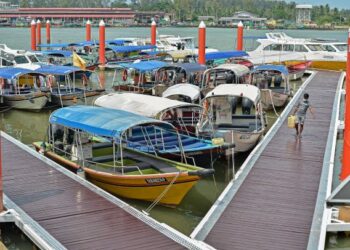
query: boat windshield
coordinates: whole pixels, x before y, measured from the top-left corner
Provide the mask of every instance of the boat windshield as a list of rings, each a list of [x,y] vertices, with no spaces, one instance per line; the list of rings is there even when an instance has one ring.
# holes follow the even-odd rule
[[[335,46],[339,51],[343,52],[347,51],[347,44],[334,44],[334,48]]]
[[[38,58],[34,55],[29,55],[28,57],[32,64],[33,63],[38,63],[39,62]]]
[[[24,64],[29,63],[28,59],[24,56],[15,56],[15,57],[14,59],[17,64]]]
[[[325,51],[325,49],[321,46],[323,45],[317,44],[307,44],[306,46],[312,51]]]

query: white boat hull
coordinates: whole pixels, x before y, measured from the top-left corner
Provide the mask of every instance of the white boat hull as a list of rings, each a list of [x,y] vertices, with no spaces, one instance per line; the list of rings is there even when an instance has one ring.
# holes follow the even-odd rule
[[[261,99],[264,111],[265,110],[266,110],[272,109],[273,105],[275,107],[282,107],[287,103],[289,96],[290,95],[274,92],[268,89],[262,89],[261,92]]]
[[[38,111],[42,109],[46,104],[48,100],[47,96],[44,94],[39,94],[18,95],[8,96],[7,95],[3,96],[4,103],[8,106],[15,109],[29,110]]]

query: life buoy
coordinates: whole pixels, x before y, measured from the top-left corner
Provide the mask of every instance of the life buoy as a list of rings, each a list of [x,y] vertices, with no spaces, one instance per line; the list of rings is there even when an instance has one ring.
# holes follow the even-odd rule
[[[122,76],[122,80],[125,81],[127,81],[128,75],[127,69],[124,69]]]
[[[85,85],[85,88],[88,84],[88,76],[87,78],[86,74],[82,74],[82,83],[84,87]]]

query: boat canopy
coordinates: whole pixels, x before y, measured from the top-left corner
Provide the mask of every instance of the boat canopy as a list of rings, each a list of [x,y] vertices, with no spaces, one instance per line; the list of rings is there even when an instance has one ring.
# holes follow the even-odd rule
[[[244,51],[219,51],[217,52],[210,52],[205,55],[206,60],[215,60],[229,58],[239,57],[250,56]]]
[[[268,65],[262,65],[255,67],[253,71],[251,72],[254,73],[258,71],[277,71],[287,76],[289,73],[287,67],[286,67],[282,65],[270,65],[266,64]]]
[[[99,45],[99,41],[84,41],[80,42],[64,43],[45,44],[40,44],[36,45],[39,47],[46,48],[61,48],[73,46],[79,47],[88,46],[92,46]],[[106,44],[117,45],[122,45],[124,44],[124,40],[117,39],[115,40],[108,40],[107,39]]]
[[[4,68],[0,68],[0,78],[7,79],[14,79],[22,75],[34,73],[36,73],[31,70],[22,68],[12,67],[2,67]]]
[[[36,53],[39,54],[40,54],[48,56],[64,57],[69,58],[67,57],[72,57],[73,53],[72,51],[64,50],[45,50],[47,51],[41,51]]]
[[[163,67],[167,65],[167,63],[160,61],[140,61],[133,63],[121,64],[122,67],[127,68],[132,68],[141,72],[145,72],[152,71],[161,67]]]
[[[95,100],[94,104],[98,106],[108,108],[125,110],[131,112],[148,117],[155,118],[165,112],[171,109],[180,108],[185,108],[194,107],[201,108],[201,106],[194,104],[173,100],[167,98],[155,96],[145,95],[133,93],[123,92],[118,93],[113,93],[106,95],[100,97]]]
[[[235,75],[238,76],[242,76],[249,73],[250,71],[248,67],[244,65],[238,64],[222,64],[212,69],[213,70],[226,70],[234,72]]]
[[[92,106],[76,105],[78,106],[71,106],[58,109],[52,113],[49,120],[51,124],[56,124],[75,129],[78,129],[95,135],[116,138],[121,138],[124,132],[130,128],[137,126],[148,125],[153,125],[167,129],[175,129],[171,124],[125,111]]]
[[[81,68],[72,66],[66,66],[48,65],[42,65],[42,66],[36,69],[35,68],[35,72],[43,74],[62,75],[67,75],[75,72],[82,71],[83,71]]]
[[[183,59],[189,56],[194,56],[192,57],[196,56],[195,53],[189,50],[177,50],[175,51],[169,51],[168,53],[172,58],[176,60],[181,59]]]
[[[174,64],[170,64],[163,67],[161,67],[167,69],[167,68],[171,69],[178,68],[183,70],[187,73],[189,73],[201,71],[204,71],[208,68],[204,65],[202,65],[198,63],[178,63]]]
[[[179,83],[181,84],[176,84],[168,88],[163,92],[162,97],[168,97],[176,95],[182,96],[186,96],[190,98],[192,102],[193,101],[198,100],[200,95],[200,88],[197,86],[192,84],[186,83]]]
[[[244,97],[249,99],[255,103],[253,104],[257,104],[260,99],[260,89],[255,86],[248,84],[221,84],[208,93],[207,94],[205,98],[215,97],[220,96],[231,96]]]
[[[154,49],[157,47],[153,45],[142,45],[140,46],[109,46],[114,52],[121,53],[133,52],[138,51]]]

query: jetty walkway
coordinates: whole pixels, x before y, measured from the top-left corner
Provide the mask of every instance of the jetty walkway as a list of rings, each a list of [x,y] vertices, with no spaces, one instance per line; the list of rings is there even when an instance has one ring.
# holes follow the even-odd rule
[[[95,187],[88,182],[54,163],[2,132],[1,137],[3,161],[3,182],[5,197],[4,201],[6,209],[13,209],[21,216],[34,220],[27,222],[42,240],[46,241],[46,247],[53,249],[154,249],[181,249],[188,248],[197,249],[206,247],[200,243],[193,244],[192,240],[145,215],[118,199]]]
[[[296,97],[281,116],[279,128],[269,132],[260,148],[255,149],[244,165],[239,177],[229,185],[213,207],[191,235],[194,239],[201,240],[218,249],[274,249],[303,250],[308,248],[309,240],[319,188],[324,156],[327,144],[328,133],[332,115],[334,99],[341,73],[320,71],[311,76],[306,86],[298,92]],[[303,133],[303,138],[297,143],[295,136],[295,131],[288,128],[286,118],[293,108],[293,104],[300,101],[304,92],[310,93],[310,102],[316,112],[314,120],[308,115]]]

